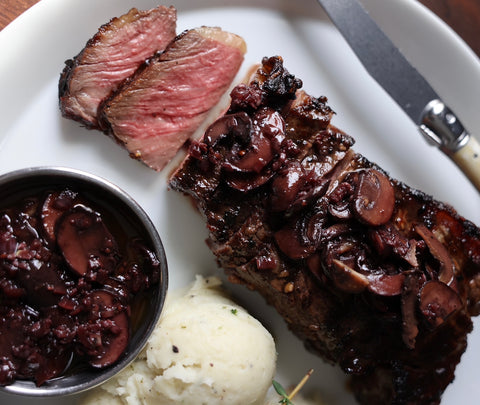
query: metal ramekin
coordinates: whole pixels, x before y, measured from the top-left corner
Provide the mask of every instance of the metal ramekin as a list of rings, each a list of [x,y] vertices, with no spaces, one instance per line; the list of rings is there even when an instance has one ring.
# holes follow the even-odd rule
[[[120,209],[124,215],[130,215],[141,224],[145,231],[146,241],[156,254],[161,264],[161,279],[150,303],[145,320],[132,335],[126,351],[117,363],[102,370],[90,368],[67,374],[50,380],[38,388],[33,381],[18,380],[12,384],[0,388],[4,392],[26,396],[42,397],[66,395],[81,392],[94,387],[104,382],[116,374],[132,362],[143,348],[158,322],[163,306],[166,295],[168,283],[168,269],[163,245],[155,227],[145,212],[132,197],[115,185],[100,177],[74,169],[59,167],[34,167],[14,171],[0,176],[0,195],[4,198],[12,193],[21,192],[31,187],[68,186],[87,191],[102,196],[102,200],[111,200],[115,202],[115,209]]]

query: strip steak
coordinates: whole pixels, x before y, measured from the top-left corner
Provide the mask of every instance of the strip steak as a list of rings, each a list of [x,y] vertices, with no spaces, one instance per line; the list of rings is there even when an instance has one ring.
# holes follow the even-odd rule
[[[122,87],[102,104],[101,119],[103,128],[128,150],[132,157],[138,159],[155,170],[161,170],[173,157],[204,120],[209,112],[219,101],[222,96],[229,88],[241,65],[246,46],[242,38],[217,28],[203,27],[184,32],[161,53],[150,60],[140,68],[130,80],[126,81]]]
[[[137,68],[155,53],[163,50],[176,37],[176,10],[172,7],[161,6],[147,11],[139,11],[134,7],[127,13],[101,26],[95,36],[88,41],[84,49],[74,58],[67,61],[59,82],[59,95],[61,112],[66,117],[82,122],[87,128],[98,128],[97,111],[100,102],[116,89],[120,83],[133,74]]]
[[[322,98],[314,98],[299,90],[302,82],[287,72],[280,57],[266,58],[251,82],[233,89],[230,110],[208,128],[202,140],[191,145],[189,155],[170,180],[170,187],[191,197],[206,221],[209,234],[207,243],[232,282],[243,284],[260,293],[273,305],[306,347],[332,364],[337,364],[350,376],[353,393],[360,404],[438,404],[445,389],[453,379],[455,369],[467,344],[467,335],[472,329],[471,317],[480,313],[480,230],[450,207],[390,177],[379,167],[352,150],[353,139],[330,123],[333,112]]]

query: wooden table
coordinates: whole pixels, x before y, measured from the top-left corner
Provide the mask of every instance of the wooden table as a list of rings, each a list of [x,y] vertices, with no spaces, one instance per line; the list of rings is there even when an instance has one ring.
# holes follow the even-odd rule
[[[446,22],[469,44],[476,54],[480,56],[480,0],[417,0],[428,7]],[[0,0],[0,31],[10,22],[24,11],[40,0]]]

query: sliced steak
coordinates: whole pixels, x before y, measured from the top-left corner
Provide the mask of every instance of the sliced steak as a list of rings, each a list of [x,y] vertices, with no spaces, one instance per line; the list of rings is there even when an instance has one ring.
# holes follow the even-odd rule
[[[161,53],[150,60],[141,68],[108,99],[102,104],[101,119],[103,128],[128,150],[132,157],[140,160],[153,169],[160,170],[166,165],[205,119],[212,107],[216,105],[232,83],[241,65],[246,48],[244,41],[239,37],[216,28],[202,27],[184,32]]]
[[[158,51],[162,51],[176,37],[176,10],[172,7],[161,6],[147,11],[139,11],[134,8],[124,15],[113,19],[108,23],[102,26],[93,38],[88,41],[84,49],[72,60],[67,60],[59,82],[59,96],[61,112],[64,116],[81,122],[89,128],[98,128],[97,113],[98,105],[105,98],[125,79],[129,77],[144,61]]]
[[[353,139],[331,124],[332,111],[324,98],[313,98],[300,91],[301,82],[285,70],[281,58],[266,58],[249,85],[238,85],[231,93],[232,101],[227,113],[208,128],[202,140],[192,143],[188,157],[170,179],[170,187],[191,196],[202,215],[206,218],[209,235],[207,243],[232,282],[244,284],[260,293],[277,309],[293,332],[304,341],[306,347],[351,375],[353,393],[361,404],[438,404],[444,390],[453,379],[455,369],[466,347],[468,334],[472,328],[471,317],[480,313],[480,229],[446,205],[390,177],[379,167],[352,150]]]

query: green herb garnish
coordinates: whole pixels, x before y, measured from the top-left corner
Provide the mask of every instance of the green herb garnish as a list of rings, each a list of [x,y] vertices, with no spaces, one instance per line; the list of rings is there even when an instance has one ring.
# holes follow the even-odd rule
[[[281,404],[289,405],[293,405],[288,395],[282,385],[278,382],[274,380],[273,379],[272,384],[273,386],[278,395],[279,395],[283,398],[278,402]]]
[[[286,405],[294,405],[292,401],[293,397],[298,393],[305,384],[313,372],[313,369],[310,369],[297,386],[293,390],[289,395],[280,383],[274,380],[273,379],[272,384],[276,392],[282,397],[279,403]]]
[[[238,311],[238,310],[234,308],[235,309],[231,309],[231,313],[234,315],[237,315]]]

